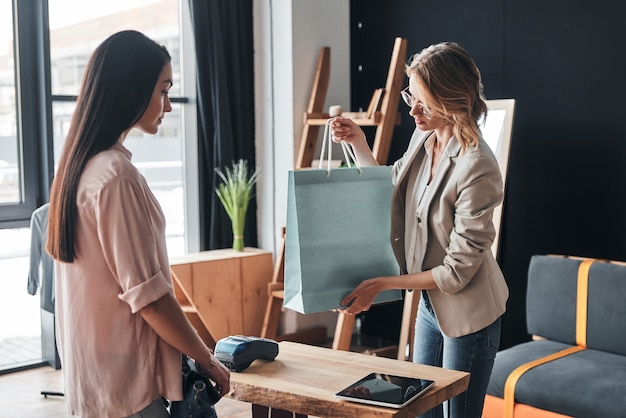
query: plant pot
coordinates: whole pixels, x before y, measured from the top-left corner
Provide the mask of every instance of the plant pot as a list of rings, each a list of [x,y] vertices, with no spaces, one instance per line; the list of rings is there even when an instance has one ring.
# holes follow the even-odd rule
[[[244,249],[244,239],[243,235],[235,235],[234,233],[233,238],[233,244],[232,246],[233,250],[238,251],[243,251]]]

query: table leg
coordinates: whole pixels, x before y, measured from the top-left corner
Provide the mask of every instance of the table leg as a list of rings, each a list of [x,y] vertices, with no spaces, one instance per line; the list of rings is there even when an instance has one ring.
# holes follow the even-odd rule
[[[268,418],[269,416],[269,407],[255,404],[252,404],[252,417],[255,418]]]
[[[352,334],[353,334],[356,317],[355,315],[350,315],[340,312],[338,315],[336,328],[332,345],[332,348],[338,350],[349,351],[350,349]]]
[[[283,410],[272,408],[265,406],[254,404],[252,404],[252,417],[255,418],[307,418],[307,415],[299,414]]]

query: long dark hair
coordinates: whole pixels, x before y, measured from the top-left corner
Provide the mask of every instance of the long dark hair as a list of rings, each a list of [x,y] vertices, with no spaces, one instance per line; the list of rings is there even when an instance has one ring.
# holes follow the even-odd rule
[[[48,233],[46,248],[53,258],[60,261],[71,262],[76,258],[75,231],[75,222],[77,215],[76,201],[78,184],[83,171],[89,159],[98,153],[111,147],[117,142],[122,134],[138,122],[148,106],[160,73],[171,58],[166,49],[141,33],[130,30],[116,33],[105,40],[97,47],[87,64],[77,102],[51,191]]]

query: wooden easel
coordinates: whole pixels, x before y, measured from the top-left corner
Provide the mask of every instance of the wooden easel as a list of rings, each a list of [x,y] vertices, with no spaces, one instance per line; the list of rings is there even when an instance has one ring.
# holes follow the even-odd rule
[[[373,155],[380,164],[386,164],[391,142],[394,126],[399,123],[398,105],[404,77],[404,67],[407,51],[407,39],[396,38],[393,49],[385,87],[374,91],[370,104],[366,112],[343,112],[342,116],[348,117],[361,126],[377,126],[372,149]],[[304,118],[304,127],[295,166],[296,169],[311,167],[320,128],[325,125],[329,117],[328,113],[324,112],[324,105],[330,77],[330,47],[322,47],[320,53],[310,99]],[[284,277],[284,239],[277,255],[273,279],[269,286],[268,302],[262,330],[262,337],[277,339],[277,332],[284,295],[283,287]],[[356,317],[339,313],[333,341],[332,348],[340,350],[349,350]]]

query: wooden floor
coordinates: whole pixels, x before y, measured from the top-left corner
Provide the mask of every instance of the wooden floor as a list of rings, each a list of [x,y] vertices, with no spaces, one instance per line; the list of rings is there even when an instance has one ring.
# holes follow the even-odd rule
[[[40,391],[63,392],[63,386],[62,371],[46,366],[34,369],[0,375],[0,404],[2,408],[0,412],[0,417],[33,418],[67,418],[72,417],[66,412],[64,398],[55,396],[43,397]],[[215,407],[220,418],[247,418],[251,416],[251,405],[224,397]]]

